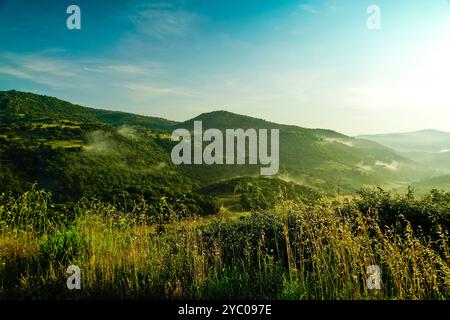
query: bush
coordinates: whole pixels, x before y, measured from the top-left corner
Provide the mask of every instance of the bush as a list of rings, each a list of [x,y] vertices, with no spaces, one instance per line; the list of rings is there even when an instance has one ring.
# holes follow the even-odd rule
[[[405,195],[394,195],[379,188],[377,189],[364,189],[359,192],[359,198],[353,202],[363,214],[375,216],[378,218],[380,227],[396,227],[405,230],[408,221],[414,232],[422,234],[433,239],[438,239],[442,237],[442,232],[447,233],[450,229],[450,193],[446,193],[442,191],[433,190],[422,198],[416,198],[412,189]]]

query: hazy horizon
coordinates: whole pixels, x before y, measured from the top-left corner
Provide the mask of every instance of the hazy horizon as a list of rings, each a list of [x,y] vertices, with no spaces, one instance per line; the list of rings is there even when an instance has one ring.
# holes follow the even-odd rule
[[[349,135],[412,132],[430,129],[450,132],[450,92],[447,87],[450,80],[450,4],[448,0],[359,1],[355,0],[331,1],[232,1],[217,3],[191,0],[177,1],[124,1],[120,3],[77,1],[81,9],[82,29],[69,31],[65,25],[67,3],[47,0],[39,3],[5,0],[0,2],[0,35],[4,40],[0,45],[0,91],[13,89],[48,95],[82,105],[183,121],[205,112],[223,110],[264,119],[278,123],[333,130]],[[369,30],[366,26],[368,5],[378,5],[381,11],[381,30]]]

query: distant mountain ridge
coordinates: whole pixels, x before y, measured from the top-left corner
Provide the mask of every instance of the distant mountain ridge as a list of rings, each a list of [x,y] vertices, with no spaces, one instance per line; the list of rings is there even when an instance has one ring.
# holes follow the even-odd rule
[[[424,167],[434,171],[434,175],[442,175],[450,173],[450,133],[432,129],[427,129],[413,132],[380,134],[376,135],[363,135],[357,137],[373,141],[391,148],[395,150],[401,155],[418,163]],[[430,183],[426,183],[427,186],[435,182],[440,182],[435,185],[442,185],[441,180],[433,179]]]
[[[380,134],[372,135],[361,135],[356,137],[359,138],[371,140],[402,152],[442,152],[447,150],[450,151],[450,133],[432,129],[422,130],[413,132]]]

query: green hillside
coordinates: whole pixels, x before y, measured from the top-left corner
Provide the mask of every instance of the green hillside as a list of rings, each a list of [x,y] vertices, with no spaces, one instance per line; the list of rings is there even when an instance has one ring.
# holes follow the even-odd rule
[[[0,143],[1,179],[0,192],[10,192],[18,194],[30,189],[33,184],[37,183],[39,187],[51,192],[58,203],[71,204],[82,198],[93,198],[114,203],[124,208],[135,205],[143,200],[149,203],[148,210],[153,213],[164,212],[168,215],[174,212],[202,214],[217,212],[220,206],[216,199],[193,192],[193,183],[180,172],[179,168],[172,165],[169,155],[157,142],[161,137],[161,131],[145,128],[149,126],[158,128],[173,123],[165,120],[86,108],[53,98],[26,93],[12,92],[2,92],[0,96],[2,102],[0,124]]]
[[[119,126],[124,124],[138,126],[151,129],[167,129],[176,124],[176,122],[164,119],[133,114],[122,112],[96,109],[81,106],[57,99],[57,98],[29,93],[13,91],[0,91],[0,121],[3,123],[20,122],[20,123],[32,121],[48,122],[52,119],[57,119],[72,120],[87,123],[105,123],[114,126]]]
[[[267,209],[272,208],[279,198],[281,197],[299,202],[306,202],[308,203],[315,202],[322,198],[322,194],[314,189],[301,185],[284,181],[276,178],[258,177],[240,177],[211,184],[198,190],[199,193],[216,196],[220,197],[226,207],[234,211],[245,211]]]
[[[401,156],[393,150],[371,141],[353,138],[330,130],[320,129],[309,129],[296,126],[288,126],[223,111],[217,111],[203,114],[175,126],[179,128],[193,129],[194,121],[202,121],[203,130],[214,128],[222,130],[226,128],[259,129],[271,129],[278,128],[280,132],[280,178],[316,187],[334,194],[338,188],[347,193],[352,193],[362,186],[379,184],[389,187],[399,185],[404,185],[418,177],[427,176],[427,170],[419,167],[412,161]],[[204,184],[235,176],[259,174],[259,166],[226,165],[204,166],[196,166],[188,165],[183,168],[186,175]]]
[[[419,167],[412,161],[401,156],[393,150],[371,141],[353,138],[327,129],[311,129],[278,124],[264,120],[222,111],[205,113],[183,123],[120,112],[100,110],[80,106],[51,97],[14,91],[0,92],[0,157],[2,165],[2,191],[24,192],[35,182],[52,192],[58,201],[71,201],[83,197],[98,197],[103,200],[128,202],[122,199],[135,199],[142,196],[152,200],[167,195],[173,198],[178,193],[185,194],[190,193],[197,188],[239,177],[259,175],[260,165],[193,165],[173,166],[170,159],[170,153],[175,142],[170,141],[171,131],[176,128],[186,128],[192,130],[194,121],[201,120],[204,128],[280,129],[280,170],[277,178],[286,182],[308,186],[333,196],[339,193],[352,194],[362,186],[379,185],[388,188],[406,186],[412,181],[430,176],[427,170]]]

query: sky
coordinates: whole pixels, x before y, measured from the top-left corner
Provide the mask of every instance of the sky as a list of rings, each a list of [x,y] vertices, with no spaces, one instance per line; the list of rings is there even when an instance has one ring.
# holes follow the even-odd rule
[[[0,90],[17,90],[49,95],[87,106],[123,111],[183,121],[204,112],[226,110],[276,122],[314,128],[328,128],[350,135],[435,129],[450,131],[450,0],[316,0],[176,0],[168,1],[42,0],[38,1],[0,0]],[[67,7],[74,4],[81,8],[81,30],[70,30],[66,27]],[[371,15],[366,9],[375,4],[380,10],[380,29],[375,30],[367,28],[367,21]]]

